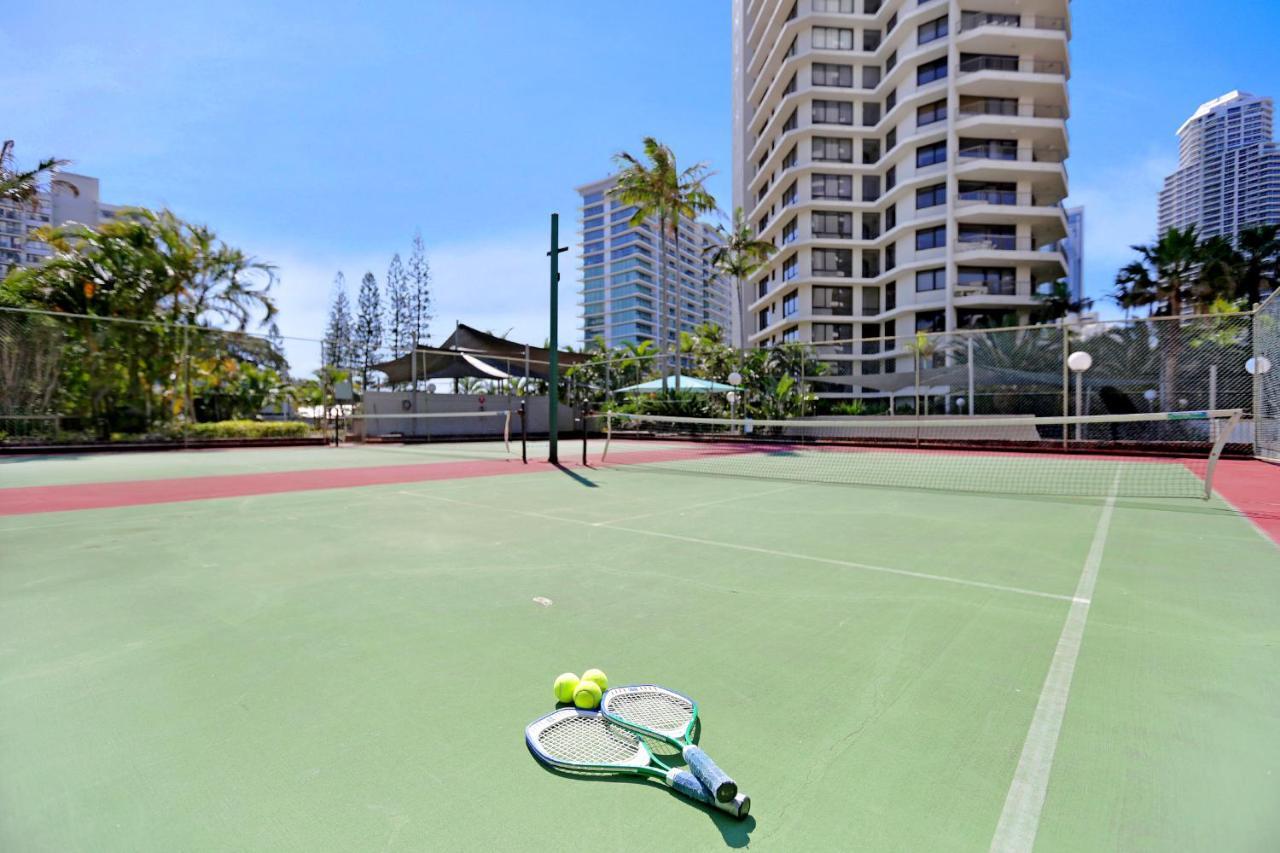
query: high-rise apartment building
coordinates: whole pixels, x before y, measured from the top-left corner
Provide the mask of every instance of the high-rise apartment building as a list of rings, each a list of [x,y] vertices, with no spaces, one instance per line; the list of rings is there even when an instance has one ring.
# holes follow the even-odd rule
[[[1067,232],[1065,199],[1070,25],[1068,0],[734,0],[734,193],[760,237],[779,247],[774,257],[744,287],[746,339],[751,346],[814,341],[829,361],[828,375],[849,377],[823,386],[827,395],[875,393],[852,377],[910,369],[908,343],[916,332],[1026,321],[1039,286],[1062,279],[1067,269],[1059,244]]]
[[[42,192],[31,202],[20,203],[0,198],[0,278],[4,277],[12,268],[38,265],[49,255],[50,249],[46,244],[33,238],[30,232],[40,227],[75,222],[95,226],[116,216],[119,207],[101,203],[98,178],[64,172],[54,174],[47,191]]]
[[[1177,171],[1166,178],[1158,201],[1158,232],[1195,225],[1200,237],[1233,236],[1243,229],[1256,224],[1280,224],[1280,148],[1273,139],[1273,101],[1269,98],[1233,91],[1201,105],[1179,129],[1179,163]]]
[[[1084,206],[1078,206],[1066,209],[1067,227],[1067,234],[1061,245],[1067,265],[1067,281],[1072,300],[1076,302],[1082,301],[1084,297]]]
[[[674,239],[668,238],[665,286],[659,268],[660,240],[656,218],[634,226],[630,222],[636,209],[611,197],[609,191],[616,185],[617,175],[576,188],[582,199],[579,215],[581,246],[580,326],[584,344],[602,336],[609,347],[649,340],[671,344],[677,340],[677,330],[692,332],[700,323],[713,323],[723,328],[726,340],[736,339],[731,285],[713,269],[711,249],[719,242],[715,228],[703,222],[681,221],[678,254]]]

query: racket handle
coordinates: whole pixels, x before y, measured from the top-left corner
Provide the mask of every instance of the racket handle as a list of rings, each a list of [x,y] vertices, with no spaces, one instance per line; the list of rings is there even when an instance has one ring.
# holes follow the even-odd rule
[[[735,799],[738,792],[738,785],[715,764],[705,752],[695,745],[686,745],[681,752],[692,773],[714,794],[718,802],[727,803]]]
[[[751,802],[749,796],[740,794],[730,801],[725,803],[717,802],[712,794],[693,774],[678,768],[674,768],[668,772],[665,780],[668,786],[690,798],[708,805],[712,805],[738,819],[745,819],[750,812]]]

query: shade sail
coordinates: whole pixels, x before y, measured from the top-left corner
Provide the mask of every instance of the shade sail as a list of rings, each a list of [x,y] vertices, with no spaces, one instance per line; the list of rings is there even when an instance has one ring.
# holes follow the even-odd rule
[[[696,393],[723,392],[731,392],[736,390],[734,386],[700,378],[679,375],[679,386],[681,391],[690,391]],[[619,392],[650,393],[661,392],[663,388],[663,380],[659,378],[642,383],[618,389]],[[668,390],[674,390],[676,386],[676,376],[669,376],[666,381]]]

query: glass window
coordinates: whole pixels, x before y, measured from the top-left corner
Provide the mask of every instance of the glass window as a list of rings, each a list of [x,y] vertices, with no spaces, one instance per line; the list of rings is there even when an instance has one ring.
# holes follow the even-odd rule
[[[591,205],[602,201],[604,196],[603,191],[596,191],[584,195],[583,200],[584,205]]]
[[[794,316],[798,310],[798,294],[793,292],[784,297],[782,303],[782,315],[784,318]]]
[[[1016,295],[1015,269],[1011,268],[996,268],[958,267],[957,272],[958,279],[957,284],[961,287],[985,287],[988,293],[996,295]]]
[[[917,126],[922,127],[947,119],[947,104],[946,99],[940,99],[917,108]]]
[[[945,226],[938,226],[936,227],[917,230],[915,242],[917,250],[925,250],[943,247],[946,245],[946,230]]]
[[[943,79],[947,76],[947,59],[944,57],[920,65],[917,69],[917,84],[922,85]]]
[[[862,178],[862,201],[874,201],[880,196],[880,179],[878,175],[864,175]]]
[[[812,325],[812,338],[814,342],[828,344],[827,351],[841,354],[852,353],[852,346],[853,328],[852,324],[816,323]],[[838,342],[832,346],[832,342]]]
[[[863,156],[862,161],[866,164],[874,164],[879,161],[881,154],[880,140],[872,138],[865,138],[862,145],[863,151]]]
[[[922,292],[944,290],[946,286],[944,267],[935,269],[918,271],[916,274],[916,292]]]
[[[770,325],[770,311],[766,308],[758,312],[758,325],[757,330],[762,331]]]
[[[602,204],[598,204],[585,209],[583,215],[585,217],[591,217],[603,214],[604,208]]]
[[[881,78],[881,74],[879,66],[871,65],[862,67],[862,88],[873,89],[880,83]]]
[[[794,167],[797,162],[797,149],[793,146],[789,152],[784,157],[781,164],[783,170]]]
[[[875,287],[868,287],[862,287],[862,314],[865,316],[873,316],[881,312],[880,288]]]
[[[796,203],[797,199],[797,182],[793,182],[784,192],[781,199],[781,202],[784,207]]]
[[[799,329],[796,325],[782,331],[781,339],[783,343],[799,343]]]
[[[827,198],[845,200],[852,200],[853,186],[852,176],[844,175],[814,174],[811,177],[811,197],[816,199]]]
[[[853,106],[852,102],[826,100],[813,100],[812,105],[812,122],[816,124],[834,124],[853,125]]]
[[[812,213],[811,225],[814,237],[831,238],[852,238],[852,214],[847,212],[816,211]]]
[[[847,249],[814,249],[812,253],[813,275],[818,276],[852,277],[852,251]]]
[[[794,279],[798,274],[798,255],[793,255],[782,263],[782,277],[783,281],[788,281]]]
[[[853,29],[824,27],[813,27],[812,32],[812,47],[816,49],[852,50],[854,46],[854,33]]]
[[[813,0],[813,11],[818,12],[841,13],[854,13],[854,0]]]
[[[784,123],[782,127],[783,132],[794,130],[798,127],[798,109],[793,111]]]
[[[882,41],[882,32],[878,29],[865,29],[863,32],[863,49],[870,52],[878,49]]]
[[[795,241],[797,236],[797,219],[794,218],[782,228],[781,240],[784,245],[789,244]]]
[[[946,183],[940,183],[934,185],[918,189],[916,192],[916,206],[917,210],[928,208],[945,204],[946,200]]]
[[[923,167],[945,162],[946,160],[946,142],[939,142],[933,144],[918,147],[916,153],[916,163],[917,167]]]
[[[948,17],[944,15],[920,25],[918,32],[918,37],[917,44],[922,45],[944,37],[948,34]]]
[[[812,289],[813,307],[813,314],[827,316],[845,316],[852,315],[853,311],[852,299],[853,289],[849,287],[836,287],[816,286]]]
[[[878,123],[881,117],[881,105],[877,102],[868,101],[863,103],[863,126],[871,127]]]
[[[853,140],[827,137],[813,137],[812,142],[812,159],[816,161],[825,161],[853,163]]]
[[[812,63],[812,86],[827,86],[848,88],[853,86],[853,67],[849,65],[826,63]]]
[[[624,208],[615,208],[610,215],[610,222],[617,222],[623,220],[629,220],[636,213],[637,208],[633,206],[629,206]]]

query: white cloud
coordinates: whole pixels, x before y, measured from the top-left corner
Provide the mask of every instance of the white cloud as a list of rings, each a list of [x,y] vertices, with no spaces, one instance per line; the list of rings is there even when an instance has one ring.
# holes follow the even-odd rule
[[[430,342],[441,343],[459,322],[539,346],[548,336],[548,265],[545,236],[536,234],[514,234],[503,237],[426,247],[431,271],[434,306]],[[397,251],[407,260],[408,245],[376,253],[305,253],[295,247],[251,248],[255,255],[278,266],[280,282],[275,293],[280,307],[279,325],[287,340],[288,353],[294,374],[306,374],[319,363],[319,339],[323,334],[336,271],[343,270],[353,306],[361,277],[371,270],[382,285],[390,258]],[[560,336],[562,344],[578,342],[576,309],[577,277],[571,254],[561,255]]]

